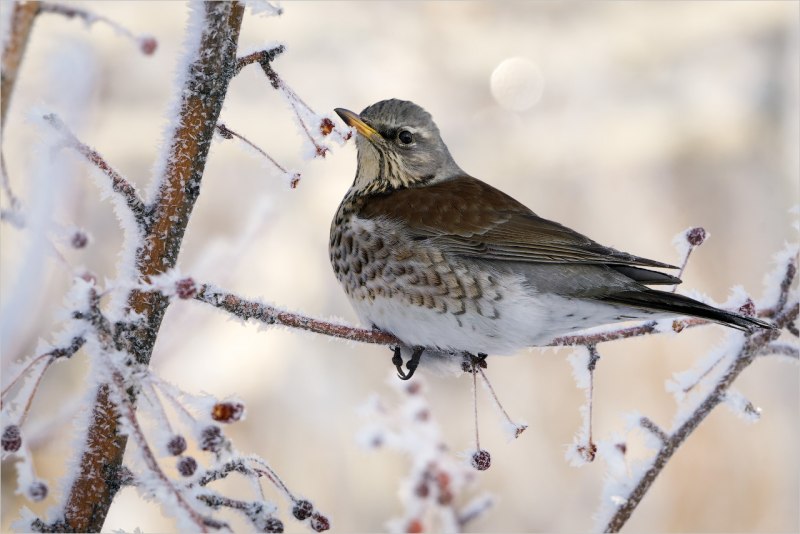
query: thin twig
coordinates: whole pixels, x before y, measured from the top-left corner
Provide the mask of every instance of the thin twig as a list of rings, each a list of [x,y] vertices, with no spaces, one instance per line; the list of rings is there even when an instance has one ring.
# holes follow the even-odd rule
[[[128,38],[137,43],[142,53],[146,55],[152,55],[155,51],[157,47],[157,43],[156,39],[148,35],[137,35],[122,25],[106,17],[81,8],[73,5],[50,3],[52,2],[40,2],[40,13],[51,13],[60,15],[70,18],[78,18],[83,20],[88,26],[98,22],[106,24],[112,28],[115,32]]]
[[[654,458],[651,467],[645,471],[628,495],[623,497],[622,502],[604,528],[604,532],[617,532],[623,527],[674,453],[717,405],[726,400],[728,391],[738,375],[755,360],[764,348],[776,340],[781,334],[781,330],[796,321],[800,310],[800,305],[796,302],[788,302],[788,298],[779,297],[776,307],[778,312],[772,317],[777,329],[762,330],[748,334],[741,348],[731,361],[730,365],[722,374],[720,379],[704,399],[700,402],[695,410],[678,428],[668,435],[648,419],[643,417],[639,424],[654,434],[663,442]],[[796,275],[796,266],[791,260],[787,265],[785,274],[780,287],[790,287]]]
[[[216,128],[222,137],[229,139],[235,137],[237,138],[255,150],[270,161],[275,167],[285,175],[289,174],[284,167],[279,164],[278,162],[262,149],[240,134],[230,129],[224,123],[217,123]],[[293,189],[296,188],[301,178],[300,173],[294,172],[291,177],[289,186]]]
[[[277,56],[285,51],[285,48],[282,44],[267,50],[259,51],[237,58],[234,70],[234,76],[238,75],[243,68],[248,65],[254,63],[258,63],[267,71],[264,65],[269,65]],[[276,89],[277,89],[277,85],[273,85]]]
[[[58,116],[51,113],[43,117],[55,130],[62,134],[69,147],[74,149],[102,171],[111,181],[113,191],[119,194],[133,214],[140,228],[144,228],[146,207],[134,186],[108,164],[98,152],[82,142],[75,136]]]
[[[483,370],[480,366],[473,366],[480,374],[496,405],[500,410],[507,422],[515,428],[514,434],[514,438],[518,438],[527,428],[527,425],[523,424],[518,424],[513,421],[510,416],[501,403],[491,383]]]

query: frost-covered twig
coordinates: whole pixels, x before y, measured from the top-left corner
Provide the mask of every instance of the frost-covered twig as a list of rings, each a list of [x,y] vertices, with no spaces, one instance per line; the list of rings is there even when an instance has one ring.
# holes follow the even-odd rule
[[[106,17],[91,12],[76,6],[49,2],[41,2],[39,9],[40,13],[52,13],[61,15],[70,18],[78,18],[83,20],[88,26],[98,22],[106,24],[119,34],[124,36],[137,43],[142,53],[146,55],[152,55],[155,51],[157,47],[157,42],[155,38],[149,35],[136,35],[124,26]]]
[[[746,334],[738,333],[732,335],[743,336],[743,340],[739,349],[734,355],[726,359],[729,363],[727,368],[720,372],[718,379],[703,399],[699,401],[693,411],[670,433],[665,432],[647,418],[639,418],[639,425],[658,438],[660,445],[648,468],[642,470],[639,478],[626,484],[631,489],[623,495],[612,495],[616,508],[607,520],[603,519],[605,532],[617,532],[623,527],[674,453],[716,406],[729,398],[731,385],[743,370],[753,362],[765,348],[769,346],[780,336],[782,331],[797,320],[800,309],[800,304],[795,300],[791,300],[789,292],[796,275],[796,260],[793,256],[787,263],[780,285],[782,289],[774,308],[775,312],[772,317],[777,329],[763,330]],[[746,402],[744,407],[753,406]]]
[[[135,187],[119,173],[110,166],[98,152],[80,141],[56,114],[49,113],[43,117],[53,128],[61,134],[67,146],[75,150],[104,173],[111,181],[113,191],[121,195],[140,227],[144,227],[146,207]]]
[[[265,151],[250,141],[245,137],[230,129],[224,124],[218,123],[215,128],[223,138],[228,139],[237,138],[246,144],[266,158],[282,173],[289,178],[289,184],[292,189],[296,188],[301,178],[300,173],[296,172],[290,173]]]
[[[310,331],[316,333],[363,343],[390,345],[402,345],[401,341],[393,335],[383,331],[367,329],[346,325],[283,310],[255,300],[249,300],[234,294],[224,291],[209,284],[204,284],[194,299],[207,303],[245,320],[253,319],[268,325],[278,325]],[[648,322],[637,326],[617,328],[595,334],[561,336],[553,339],[547,346],[590,346],[622,339],[659,333],[658,324],[654,322]],[[713,324],[705,319],[689,318],[673,321],[673,330],[680,332],[685,328]]]
[[[390,520],[388,527],[391,532],[462,532],[467,523],[483,515],[493,504],[493,498],[485,492],[464,505],[458,503],[474,483],[478,474],[469,462],[470,458],[455,458],[442,441],[441,432],[425,397],[425,381],[418,375],[409,381],[391,381],[400,400],[396,406],[387,407],[377,395],[372,396],[362,410],[362,415],[369,418],[358,439],[366,447],[375,449],[385,447],[397,450],[409,456],[411,463],[410,473],[400,488],[400,497],[404,507],[403,516]]]
[[[316,333],[349,340],[367,343],[389,345],[402,344],[399,339],[392,335],[378,330],[369,330],[330,322],[282,310],[260,302],[248,300],[230,293],[224,292],[210,285],[203,285],[195,298],[200,301],[224,310],[244,320],[254,319],[268,325],[279,325],[306,330]]]
[[[269,77],[274,88],[278,88],[277,74],[269,67],[270,62],[274,60],[277,56],[285,51],[284,45],[278,45],[272,48],[251,53],[241,57],[237,58],[234,72],[234,76],[238,74],[244,67],[253,63],[259,63],[267,76]]]
[[[147,228],[140,240],[132,244],[135,254],[128,254],[122,270],[135,279],[125,281],[133,284],[174,268],[187,224],[199,192],[206,159],[236,60],[236,49],[244,8],[239,2],[210,2],[193,5],[184,65],[176,92],[178,99],[177,111],[164,148],[163,164],[156,171],[155,195],[149,213]],[[97,389],[82,447],[79,451],[78,471],[67,491],[61,522],[74,531],[100,531],[119,486],[103,477],[104,473],[116,471],[121,466],[127,440],[120,426],[119,415],[109,384],[101,384]],[[117,343],[131,355],[132,361],[145,367],[149,362],[169,299],[155,291],[135,289],[130,291],[123,310],[115,312],[129,321],[119,326]]]

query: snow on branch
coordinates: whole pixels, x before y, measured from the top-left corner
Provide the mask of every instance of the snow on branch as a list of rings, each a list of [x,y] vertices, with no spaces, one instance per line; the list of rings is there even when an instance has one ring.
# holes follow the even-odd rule
[[[146,207],[135,187],[118,172],[110,166],[96,150],[81,142],[56,114],[50,113],[43,116],[44,120],[52,126],[62,137],[66,146],[75,150],[104,173],[110,179],[113,191],[119,194],[134,216],[140,228],[144,227],[145,221]]]
[[[39,6],[39,13],[51,13],[60,15],[70,18],[78,18],[84,21],[88,27],[95,23],[104,23],[113,29],[116,33],[125,37],[137,43],[142,53],[146,55],[151,55],[156,51],[158,43],[156,39],[149,35],[137,35],[122,25],[106,17],[94,13],[88,10],[72,5],[63,4],[48,2],[38,2]]]
[[[656,452],[646,465],[635,470],[632,476],[610,476],[607,480],[601,505],[596,517],[605,532],[618,532],[626,523],[665,466],[680,446],[702,422],[717,405],[724,402],[741,411],[750,420],[758,416],[758,411],[750,402],[731,390],[734,381],[759,355],[767,352],[796,354],[797,348],[775,343],[784,331],[789,333],[797,320],[800,307],[796,292],[793,296],[790,290],[795,280],[797,267],[796,251],[784,265],[777,266],[782,275],[778,280],[779,291],[774,305],[767,308],[776,328],[747,333],[736,332],[730,333],[731,346],[726,349],[726,354],[716,360],[714,366],[725,363],[724,369],[719,369],[705,392],[701,393],[696,391],[694,397],[685,401],[690,405],[681,408],[676,416],[675,428],[667,433],[647,417],[639,417],[635,424],[656,438]],[[707,370],[697,381],[706,380]]]

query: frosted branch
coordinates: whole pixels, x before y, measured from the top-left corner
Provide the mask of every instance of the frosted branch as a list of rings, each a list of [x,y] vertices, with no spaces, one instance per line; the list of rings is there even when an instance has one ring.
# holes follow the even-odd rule
[[[144,227],[145,221],[146,207],[135,187],[119,173],[111,167],[97,151],[80,141],[56,114],[46,114],[43,118],[57,131],[61,134],[66,145],[75,150],[104,173],[110,179],[113,191],[120,195],[134,216],[140,228]]]
[[[103,23],[109,26],[117,33],[124,36],[137,43],[142,53],[146,55],[152,55],[156,50],[157,46],[157,42],[154,37],[147,35],[137,35],[122,25],[106,17],[94,13],[88,10],[72,5],[60,4],[48,2],[40,2],[39,13],[51,13],[60,15],[70,18],[78,18],[82,20],[89,26],[95,23]]]
[[[728,400],[730,387],[740,373],[745,369],[768,347],[780,336],[781,332],[796,321],[800,310],[798,303],[789,301],[789,290],[796,275],[796,260],[792,257],[786,264],[784,274],[780,281],[781,290],[772,314],[772,318],[776,328],[743,334],[736,334],[745,336],[741,347],[729,361],[728,367],[722,371],[718,380],[696,407],[675,430],[668,434],[647,418],[640,418],[639,424],[660,440],[661,444],[649,468],[645,470],[637,480],[632,481],[629,485],[633,489],[626,495],[616,497],[619,504],[604,528],[604,532],[618,532],[626,523],[667,463],[680,446],[717,405]]]
[[[255,63],[259,63],[272,84],[274,88],[278,89],[278,79],[277,75],[271,68],[270,64],[277,56],[285,51],[285,47],[281,44],[270,49],[259,51],[237,58],[234,72],[234,76],[239,74],[242,69],[246,66]]]
[[[224,124],[218,123],[215,128],[221,136],[226,139],[230,139],[237,138],[256,151],[273,164],[281,173],[289,178],[289,185],[292,189],[296,188],[301,178],[300,173],[295,172],[291,174],[272,157],[262,149],[250,141],[245,137],[230,129]]]
[[[22,60],[33,26],[36,17],[39,13],[40,6],[39,2],[33,1],[29,2],[14,2],[11,18],[9,34],[2,52],[2,79],[0,91],[2,98],[0,102],[0,129],[4,128],[9,108]]]

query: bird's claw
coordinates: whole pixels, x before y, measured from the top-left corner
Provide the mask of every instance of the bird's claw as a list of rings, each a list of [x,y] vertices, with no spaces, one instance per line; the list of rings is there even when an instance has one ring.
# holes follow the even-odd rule
[[[399,346],[394,347],[394,353],[392,358],[392,362],[395,366],[397,370],[398,376],[401,380],[408,380],[413,376],[415,371],[419,364],[424,348],[422,347],[415,347],[413,350],[412,356],[406,364],[408,371],[407,373],[403,371],[402,366],[403,363],[401,354],[401,350]]]

